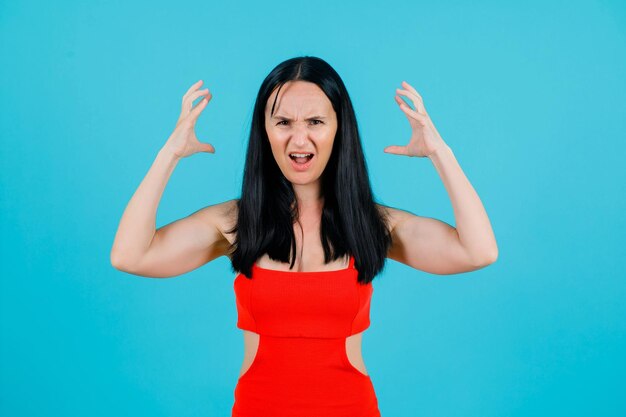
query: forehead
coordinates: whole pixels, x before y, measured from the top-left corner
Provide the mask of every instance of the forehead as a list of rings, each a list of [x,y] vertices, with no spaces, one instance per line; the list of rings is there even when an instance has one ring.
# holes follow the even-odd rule
[[[273,90],[268,99],[266,105],[266,113],[269,113],[275,100],[274,111],[274,115],[280,111],[289,115],[301,113],[329,111],[332,107],[332,104],[321,88],[314,83],[305,81],[291,81],[284,84],[278,93],[277,97],[278,86]]]

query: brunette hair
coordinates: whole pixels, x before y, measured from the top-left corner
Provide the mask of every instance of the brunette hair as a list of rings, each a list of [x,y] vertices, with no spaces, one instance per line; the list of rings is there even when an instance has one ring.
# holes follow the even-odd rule
[[[286,82],[299,80],[315,83],[328,97],[337,115],[338,126],[329,160],[321,178],[321,192],[324,198],[320,235],[326,264],[348,254],[354,255],[359,283],[368,284],[384,267],[391,240],[385,212],[378,209],[374,201],[354,110],[346,88],[338,73],[324,60],[310,56],[290,58],[276,66],[263,81],[258,92],[253,112],[240,198],[237,202],[238,213],[236,225],[227,233],[237,233],[230,251],[233,272],[241,272],[248,278],[252,277],[252,266],[259,257],[265,253],[273,260],[291,263],[291,269],[295,262],[296,247],[293,225],[298,218],[298,209],[292,184],[283,175],[274,158],[265,127],[265,108],[271,93],[278,87],[275,97]],[[273,114],[276,97],[271,110]]]

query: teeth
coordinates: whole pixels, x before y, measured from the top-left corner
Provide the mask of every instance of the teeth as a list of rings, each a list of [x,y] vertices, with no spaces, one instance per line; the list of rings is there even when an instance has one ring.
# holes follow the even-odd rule
[[[305,157],[310,156],[313,154],[307,153],[300,154],[296,153],[292,153],[291,155],[290,153],[290,157]]]

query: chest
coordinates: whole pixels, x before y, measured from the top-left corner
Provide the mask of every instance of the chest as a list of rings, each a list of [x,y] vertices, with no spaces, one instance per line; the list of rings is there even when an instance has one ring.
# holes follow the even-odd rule
[[[349,267],[341,270],[330,271],[292,272],[269,270],[254,266],[251,280],[240,273],[235,279],[234,284],[238,315],[237,327],[257,333],[283,337],[326,337],[331,338],[346,337],[360,332],[369,327],[370,302],[373,291],[372,284],[362,285],[357,282],[358,271],[353,267],[353,258],[350,258]]]

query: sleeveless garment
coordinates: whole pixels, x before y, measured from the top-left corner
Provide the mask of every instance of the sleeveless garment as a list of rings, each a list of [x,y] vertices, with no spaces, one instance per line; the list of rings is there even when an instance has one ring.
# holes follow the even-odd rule
[[[238,316],[237,327],[259,334],[259,345],[252,363],[238,380],[234,392],[235,401],[232,410],[232,417],[381,417],[371,378],[352,365],[348,359],[345,343],[347,337],[361,332],[369,327],[370,300],[373,293],[372,282],[364,286],[357,281],[358,272],[354,266],[354,257],[350,256],[349,267],[341,270],[298,272],[271,270],[252,265],[252,280],[240,273],[233,282]]]

